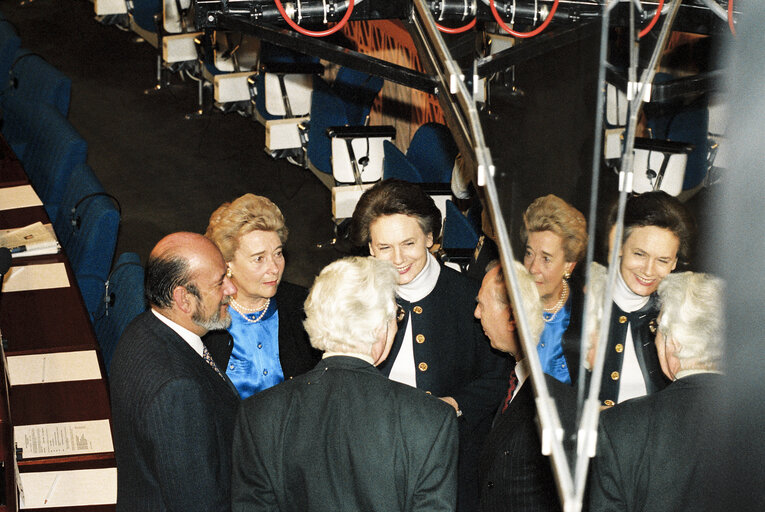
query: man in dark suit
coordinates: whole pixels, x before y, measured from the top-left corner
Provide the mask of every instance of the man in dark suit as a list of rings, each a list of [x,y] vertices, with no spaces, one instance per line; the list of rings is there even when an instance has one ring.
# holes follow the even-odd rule
[[[151,309],[134,319],[121,337],[112,361],[110,378],[115,448],[118,471],[117,511],[182,511],[230,511],[231,432],[239,400],[235,388],[210,358],[201,338],[208,330],[223,328],[230,322],[226,304],[236,288],[226,276],[226,266],[218,249],[207,238],[191,233],[175,233],[163,238],[151,252],[146,268],[145,291]],[[219,361],[220,368],[227,362]]]
[[[500,406],[480,456],[479,474],[481,509],[486,512],[505,511],[546,511],[561,510],[549,459],[541,453],[541,444],[535,419],[536,411],[532,384],[528,378],[530,370],[518,337],[501,265],[495,261],[490,263],[479,292],[475,315],[480,321],[493,347],[510,355],[515,361],[515,367],[511,375],[507,395]],[[544,327],[541,302],[533,277],[517,262],[516,269],[519,279],[520,291],[533,339],[538,339]],[[573,411],[574,389],[551,377],[546,380],[551,395],[555,398],[565,426]]]
[[[399,274],[388,261],[357,257],[336,261],[325,268],[317,278],[305,303],[306,317],[305,326],[313,346],[325,352],[323,360],[313,370],[242,401],[235,428],[233,445],[232,494],[233,511],[355,512],[454,511],[456,500],[457,426],[455,411],[443,401],[420,390],[387,379],[374,367],[388,356],[396,332],[397,306],[394,299]]]
[[[715,449],[723,432],[716,423],[720,410],[714,396],[722,387],[722,377],[718,372],[723,352],[722,303],[722,284],[720,280],[705,274],[685,273],[667,275],[658,290],[662,307],[656,339],[658,357],[663,373],[673,381],[667,388],[654,394],[626,401],[602,413],[599,429],[597,453],[591,475],[590,511],[640,511],[719,510],[719,504],[713,505],[720,487],[711,483],[719,471],[719,452]]]

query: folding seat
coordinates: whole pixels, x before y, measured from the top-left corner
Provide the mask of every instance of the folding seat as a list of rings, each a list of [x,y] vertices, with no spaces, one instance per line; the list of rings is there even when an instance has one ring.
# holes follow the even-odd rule
[[[101,291],[101,298],[94,319],[94,327],[101,351],[107,375],[109,374],[110,362],[119,339],[128,324],[138,315],[146,310],[146,304],[144,296],[144,269],[137,254],[132,252],[125,252],[119,256]]]
[[[168,72],[188,73],[196,64],[198,57],[195,41],[202,33],[195,30],[190,12],[191,0],[133,0],[128,4],[128,11],[131,29],[157,49],[156,85],[154,89],[161,89],[169,84]]]

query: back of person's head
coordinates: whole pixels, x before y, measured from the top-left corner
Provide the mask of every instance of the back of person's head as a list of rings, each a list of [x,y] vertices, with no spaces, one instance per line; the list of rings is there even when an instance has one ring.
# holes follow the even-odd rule
[[[265,197],[249,193],[241,196],[230,203],[224,203],[214,211],[211,215],[205,236],[212,240],[218,247],[226,261],[231,261],[238,247],[241,237],[253,231],[272,231],[277,233],[282,244],[286,243],[288,232],[282,212],[272,201]]]
[[[596,347],[600,331],[605,301],[605,294],[607,283],[607,268],[600,264],[593,262],[591,265],[586,287],[584,319],[585,329],[588,334],[587,345],[587,357],[585,357],[585,367],[591,369],[594,356],[594,348]]]
[[[529,334],[533,340],[538,340],[544,328],[543,308],[538,289],[533,277],[520,261],[512,261],[518,278],[518,288],[530,331]],[[494,268],[499,267],[495,280],[494,298],[500,303],[510,307],[510,299],[508,294],[504,272],[499,260],[492,260],[487,266],[486,271],[489,272]],[[516,319],[517,324],[517,317],[514,312],[512,318]]]
[[[696,230],[695,220],[687,207],[676,198],[663,191],[653,191],[637,195],[633,195],[628,198],[625,209],[623,241],[627,240],[634,229],[641,227],[652,226],[667,229],[679,239],[678,260],[681,265],[686,265],[690,257]],[[616,222],[618,204],[614,204],[610,210],[607,227],[609,234]]]
[[[305,302],[306,319],[304,325],[313,347],[323,351],[369,354],[373,344],[379,340],[380,332],[396,314],[395,294],[398,283],[398,273],[390,262],[369,257],[348,257],[334,262],[325,267],[317,277]]]
[[[426,235],[432,233],[434,240],[440,236],[442,219],[441,214],[432,198],[417,184],[395,179],[387,179],[378,183],[363,193],[356,206],[353,214],[350,234],[352,243],[357,246],[364,246],[370,242],[370,226],[377,219],[383,216],[400,214],[414,217],[418,222],[422,230]]]
[[[559,197],[549,193],[549,195],[535,199],[523,214],[523,221],[520,234],[524,247],[528,239],[529,233],[537,232],[550,231],[561,238],[566,261],[573,262],[579,262],[584,256],[588,238],[587,226],[585,218],[581,212]]]
[[[680,361],[681,369],[699,369],[716,370],[720,368],[724,349],[724,284],[721,279],[705,273],[683,272],[668,275],[659,286],[658,291],[661,308],[661,314],[658,328],[667,340],[672,339],[677,348],[674,354]]]

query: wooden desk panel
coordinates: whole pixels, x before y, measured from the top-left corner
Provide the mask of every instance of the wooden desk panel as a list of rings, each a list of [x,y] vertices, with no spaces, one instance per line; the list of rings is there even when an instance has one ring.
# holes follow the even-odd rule
[[[21,228],[39,221],[44,224],[51,223],[44,206],[33,206],[30,207],[6,210],[0,210],[0,229],[14,229]]]

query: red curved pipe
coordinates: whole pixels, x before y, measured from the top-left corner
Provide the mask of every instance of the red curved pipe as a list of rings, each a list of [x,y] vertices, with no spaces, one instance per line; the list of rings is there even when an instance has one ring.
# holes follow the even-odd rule
[[[495,20],[507,33],[517,38],[529,38],[537,35],[543,31],[550,23],[557,9],[560,0],[554,0],[554,2],[550,12],[543,23],[540,26],[533,30],[528,32],[518,32],[513,30],[502,21],[496,8],[494,0],[490,0],[489,5]]]
[[[304,35],[314,37],[324,37],[333,34],[344,27],[351,15],[354,7],[354,0],[349,0],[349,5],[343,18],[332,28],[322,31],[313,31],[302,28],[288,16],[280,0],[273,0],[276,6],[286,23],[298,32]]]
[[[436,28],[443,33],[452,34],[457,34],[465,32],[469,30],[474,27],[476,23],[475,17],[472,21],[462,27],[454,28],[445,27],[436,23]]]
[[[657,22],[660,16],[665,0],[659,0],[659,4],[658,4],[656,12],[647,27],[640,31],[638,38],[641,38],[648,34],[653,28]]]
[[[728,16],[728,22],[731,32],[735,37],[736,33],[733,17],[733,6],[734,0],[729,0],[728,3],[728,10],[727,8]]]

